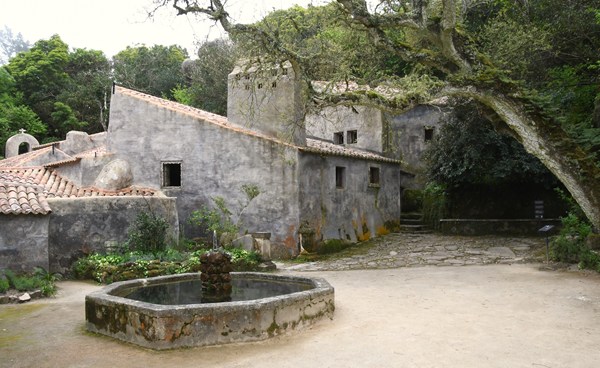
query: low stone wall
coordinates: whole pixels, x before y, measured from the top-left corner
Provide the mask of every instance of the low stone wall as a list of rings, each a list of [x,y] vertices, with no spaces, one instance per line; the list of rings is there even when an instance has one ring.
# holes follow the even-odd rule
[[[313,324],[322,319],[334,317],[334,289],[324,279],[254,273],[232,273],[233,279],[240,278],[260,280],[270,280],[276,283],[306,283],[312,289],[278,296],[242,301],[201,304],[162,305],[143,302],[118,296],[133,288],[173,282],[187,282],[200,279],[201,273],[188,274],[158,277],[114,283],[101,290],[86,296],[86,324],[88,331],[102,334],[151,349],[168,349],[186,347],[214,345],[262,340]]]
[[[440,219],[440,231],[445,234],[464,235],[539,235],[538,230],[545,225],[553,225],[557,228],[561,223],[559,219]]]
[[[36,265],[48,270],[48,224],[49,216],[45,215],[0,215],[0,270],[5,269],[10,269],[16,272],[31,272]]]
[[[171,235],[174,240],[178,239],[179,229],[175,198],[159,197],[132,197],[90,197],[66,199],[48,199],[52,212],[49,216],[48,231],[48,246],[47,253],[50,271],[63,273],[69,270],[70,265],[78,258],[94,251],[102,251],[126,240],[129,228],[141,211],[152,212],[165,218],[171,226]]]

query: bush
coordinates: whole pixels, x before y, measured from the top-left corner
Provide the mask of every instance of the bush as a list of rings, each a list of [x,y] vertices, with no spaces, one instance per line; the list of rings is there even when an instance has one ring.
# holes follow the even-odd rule
[[[224,199],[220,197],[213,198],[216,208],[213,209],[203,206],[199,210],[193,211],[188,221],[192,225],[198,226],[203,233],[209,235],[216,231],[218,237],[220,240],[222,234],[227,233],[238,234],[239,228],[231,219],[232,212],[226,207]]]
[[[153,213],[141,212],[137,217],[133,225],[129,230],[128,239],[127,244],[130,250],[145,252],[156,254],[165,250],[167,245],[166,241],[167,235],[167,230],[169,226],[165,219],[156,215]]]
[[[600,273],[600,255],[588,247],[585,242],[588,237],[592,233],[592,229],[591,225],[581,219],[573,213],[569,213],[569,215],[561,219],[562,224],[562,228],[557,238],[552,241],[551,248],[552,257],[555,261],[571,263],[579,263],[579,267],[596,270]]]
[[[423,206],[423,216],[424,222],[431,226],[433,228],[437,230],[440,228],[440,224],[439,220],[443,218],[446,214],[447,200],[446,201],[447,195],[444,186],[438,184],[433,182],[427,184],[423,192],[423,196],[422,200]]]
[[[4,293],[8,290],[10,286],[8,281],[4,276],[0,276],[0,293]]]

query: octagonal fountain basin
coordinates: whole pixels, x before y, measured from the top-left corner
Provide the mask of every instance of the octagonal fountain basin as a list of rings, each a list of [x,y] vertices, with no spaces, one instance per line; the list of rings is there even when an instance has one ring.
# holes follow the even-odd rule
[[[231,273],[233,289],[230,302],[202,303],[202,291],[200,273],[193,273],[134,280],[114,283],[86,296],[86,326],[89,331],[109,336],[152,349],[169,349],[183,347],[202,346],[262,340],[313,324],[322,319],[334,317],[334,288],[322,278],[287,276],[248,272],[244,273]]]

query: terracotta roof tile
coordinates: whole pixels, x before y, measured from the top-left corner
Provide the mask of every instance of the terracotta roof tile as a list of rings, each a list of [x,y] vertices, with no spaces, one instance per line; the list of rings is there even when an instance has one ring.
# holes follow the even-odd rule
[[[312,138],[307,138],[307,147],[300,147],[301,151],[309,152],[328,155],[343,156],[367,160],[394,163],[401,163],[401,161],[386,157],[376,153],[350,147]]]
[[[62,177],[47,167],[30,167],[26,168],[0,168],[0,214],[48,214],[51,210],[47,198],[66,198],[106,196],[153,196],[157,193],[154,189],[131,187],[116,191],[110,191],[92,187],[80,188],[69,180]]]

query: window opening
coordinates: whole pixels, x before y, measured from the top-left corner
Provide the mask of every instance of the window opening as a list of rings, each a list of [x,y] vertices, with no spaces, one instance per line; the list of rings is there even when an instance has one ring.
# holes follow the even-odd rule
[[[434,135],[434,128],[432,127],[425,127],[424,133],[424,139],[426,142],[432,140]]]
[[[380,169],[377,167],[370,167],[369,170],[369,185],[374,186],[379,186],[380,184]]]
[[[276,81],[273,81],[272,84],[272,88],[276,88],[277,85]]]
[[[334,135],[333,140],[335,144],[344,144],[344,133],[342,132],[335,132]]]
[[[163,163],[163,187],[181,187],[181,163],[174,163]]]
[[[282,71],[282,75],[287,75],[288,73],[288,72],[287,68],[283,68]]]
[[[262,89],[263,85],[262,83],[258,83],[258,89]]]
[[[336,176],[336,188],[337,188],[341,189],[345,187],[345,167],[336,167],[336,172],[335,170]]]
[[[29,143],[25,142],[24,142],[19,145],[18,152],[19,155],[30,152],[31,151]]]
[[[357,130],[351,130],[347,132],[347,143],[349,144],[353,144],[357,143]]]

